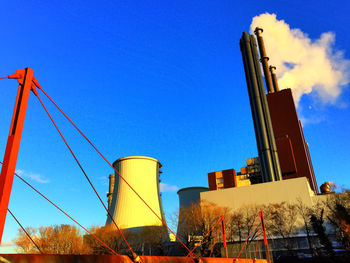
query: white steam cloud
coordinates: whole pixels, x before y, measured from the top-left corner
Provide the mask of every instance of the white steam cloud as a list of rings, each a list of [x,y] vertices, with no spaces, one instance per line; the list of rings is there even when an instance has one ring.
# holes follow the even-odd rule
[[[277,76],[280,89],[291,88],[297,105],[302,95],[314,92],[319,96],[324,103],[334,103],[350,80],[350,61],[344,58],[343,52],[334,50],[335,34],[331,32],[327,32],[322,34],[319,39],[311,40],[307,34],[296,28],[292,28],[283,20],[277,20],[275,14],[264,13],[253,18],[250,29],[252,33],[256,27],[260,27],[264,29],[263,36],[267,54],[270,58],[269,63],[277,67]]]
[[[16,169],[16,171],[15,171],[19,176],[28,178],[38,183],[42,183],[45,184],[50,182],[51,181],[44,176],[36,173],[28,172],[21,169]]]
[[[160,183],[160,192],[176,192],[179,188],[177,186],[173,185],[166,184],[164,183]]]

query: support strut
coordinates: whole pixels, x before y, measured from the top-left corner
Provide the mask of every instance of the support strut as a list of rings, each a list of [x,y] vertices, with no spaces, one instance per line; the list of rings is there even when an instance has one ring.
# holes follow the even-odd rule
[[[12,186],[16,165],[20,144],[23,127],[29,96],[31,90],[33,78],[33,70],[29,68],[17,70],[15,74],[8,76],[8,78],[18,79],[19,84],[18,91],[13,115],[8,138],[0,176],[0,245],[2,238],[5,223]]]

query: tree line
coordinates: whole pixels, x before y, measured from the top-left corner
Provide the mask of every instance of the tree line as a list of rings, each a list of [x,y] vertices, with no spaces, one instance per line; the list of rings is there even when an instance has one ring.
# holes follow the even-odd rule
[[[207,236],[193,252],[201,256],[221,256],[220,245],[215,245],[223,242],[219,223],[213,231],[208,233],[222,215],[225,220],[226,239],[228,243],[237,243],[242,244],[246,239],[259,212],[263,211],[266,229],[270,241],[279,240],[279,246],[284,250],[293,254],[295,250],[294,238],[303,235],[307,240],[309,253],[314,256],[335,256],[334,240],[338,244],[336,249],[350,250],[350,192],[346,191],[339,194],[328,194],[323,201],[315,203],[312,207],[307,206],[300,200],[295,203],[278,203],[261,206],[244,206],[234,211],[208,202],[202,201],[181,209],[178,224],[178,236],[186,245],[191,250],[195,248],[206,234]],[[28,227],[26,229],[43,254],[113,254],[91,235],[81,233],[77,227],[70,225],[57,225],[55,226],[43,226],[38,228]],[[133,248],[138,254],[153,255],[168,255],[171,250],[167,231],[161,227],[149,227],[139,231],[122,230],[125,237]],[[99,227],[95,226],[88,230],[95,235],[118,253],[127,254],[128,249],[119,232],[111,225]],[[27,253],[38,253],[38,250],[21,229],[19,229],[15,242],[18,248],[18,252]],[[259,231],[255,230],[247,241],[248,245],[256,240]],[[182,250],[181,255],[187,255],[188,251]],[[178,218],[177,214],[174,218]]]

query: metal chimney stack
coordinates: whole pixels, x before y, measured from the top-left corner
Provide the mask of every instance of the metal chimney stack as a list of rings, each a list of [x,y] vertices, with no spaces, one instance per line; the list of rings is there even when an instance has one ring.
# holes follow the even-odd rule
[[[272,79],[273,84],[274,92],[279,92],[279,88],[276,75],[276,68],[275,66],[271,66],[269,67]]]
[[[264,43],[263,39],[261,35],[263,31],[263,29],[258,27],[257,26],[254,32],[258,41],[258,44],[260,52],[260,60],[262,64],[263,68],[264,75],[265,79],[266,87],[268,91],[268,93],[273,93],[274,91],[273,89],[271,77],[269,73],[269,68],[268,63],[269,57],[267,57]]]
[[[259,63],[257,51],[257,46],[255,38],[253,35],[249,35],[245,32],[243,32],[243,36],[240,40],[240,46],[242,54],[248,90],[251,108],[255,131],[258,150],[264,182],[276,181],[282,179],[275,141],[269,112],[261,70]],[[270,88],[272,92],[272,84]]]

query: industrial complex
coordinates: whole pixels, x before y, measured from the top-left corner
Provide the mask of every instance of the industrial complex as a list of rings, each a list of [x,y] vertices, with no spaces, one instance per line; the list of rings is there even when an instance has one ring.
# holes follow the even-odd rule
[[[206,236],[203,232],[199,234],[197,232],[187,233],[188,227],[184,210],[194,204],[199,204],[199,214],[191,214],[191,218],[203,214],[203,204],[213,204],[215,208],[223,208],[227,211],[237,211],[243,207],[252,206],[260,207],[283,203],[292,204],[301,203],[307,207],[311,207],[325,199],[330,192],[329,185],[323,184],[319,192],[307,143],[305,139],[301,122],[298,117],[292,91],[288,89],[280,90],[278,86],[275,66],[269,66],[262,36],[263,29],[256,28],[253,36],[244,32],[239,44],[241,50],[256,140],[258,156],[245,159],[246,166],[237,168],[229,167],[224,170],[206,172],[208,186],[189,186],[178,191],[179,203],[178,227],[176,235],[167,225],[162,205],[160,189],[160,177],[162,165],[157,159],[144,156],[131,156],[119,158],[111,165],[105,158],[67,116],[58,108],[64,115],[113,169],[115,174],[109,174],[109,187],[107,195],[107,207],[103,202],[87,175],[40,99],[39,99],[65,143],[107,212],[106,225],[115,226],[129,249],[125,252],[121,246],[120,252],[130,253],[132,262],[142,262],[137,252],[145,253],[145,240],[136,244],[138,250],[133,251],[122,232],[135,235],[138,242],[148,229],[151,236],[154,230],[159,230],[160,235],[155,238],[168,245],[168,255],[175,254],[180,250],[179,256],[187,253],[191,261],[199,260],[199,256],[194,252]],[[24,119],[27,101],[31,90],[38,97],[37,89],[43,91],[35,78],[31,69],[26,68],[6,77],[17,79],[20,83],[14,118],[5,154],[0,181],[1,190],[0,207],[0,242],[2,236],[9,200]],[[262,210],[255,215],[253,226],[246,226],[249,230],[248,238],[255,226],[257,234],[261,232],[264,242],[264,252],[260,254],[260,258],[267,257],[267,262],[271,262],[269,248]],[[229,257],[226,243],[224,214],[220,214],[213,226],[206,226],[209,234],[215,226],[221,225],[217,232],[217,238],[220,228],[222,232],[222,244],[221,257]],[[119,257],[119,254],[84,227],[88,233],[84,239],[94,238],[113,253]],[[238,244],[240,250],[236,259],[240,256],[246,242],[241,246],[241,237],[238,242],[231,238],[231,253],[236,253],[234,245]],[[43,195],[31,186],[38,193],[76,223],[81,225]],[[259,236],[257,236],[254,259],[239,262],[256,262]],[[148,262],[162,262],[160,256]],[[216,243],[215,238],[209,256],[210,258]],[[193,241],[195,247],[190,250],[188,244]],[[176,262],[189,262],[185,257]],[[163,255],[163,247],[158,249],[161,253],[155,255]],[[270,235],[269,239],[280,238]],[[206,259],[206,262],[218,262]],[[204,224],[197,224],[203,229]],[[278,248],[271,245],[272,250]],[[301,238],[296,235],[291,238]],[[148,250],[152,250],[152,243]],[[121,258],[119,262],[125,262]]]
[[[261,28],[256,28],[255,35],[250,35],[244,32],[240,42],[241,49],[257,146],[259,156],[246,159],[246,166],[235,169],[228,166],[226,170],[216,171],[208,171],[208,187],[192,186],[178,190],[179,204],[179,222],[183,221],[182,209],[200,201],[206,201],[234,211],[244,206],[253,205],[258,206],[276,203],[303,203],[307,206],[312,206],[324,198],[329,189],[322,188],[324,193],[320,194],[318,188],[307,143],[304,137],[302,125],[298,117],[291,89],[279,90],[276,75],[276,68],[268,65],[268,58],[265,51]],[[109,210],[117,224],[126,229],[138,229],[151,226],[161,226],[161,222],[154,217],[120,178],[117,173],[110,176],[108,199]],[[141,195],[164,220],[159,188],[159,171],[161,164],[155,159],[148,157],[132,156],[118,159],[113,165]],[[182,229],[178,227],[177,235],[181,236]],[[264,74],[264,78],[261,71],[261,63]],[[111,223],[111,219],[107,219],[107,223]],[[266,85],[267,93],[265,90],[264,79]]]
[[[236,209],[243,205],[254,204],[264,204],[286,202],[295,202],[300,199],[310,206],[317,200],[319,192],[307,144],[305,140],[301,123],[298,117],[291,89],[279,90],[274,66],[269,66],[262,36],[263,29],[257,28],[255,32],[256,36],[243,33],[240,44],[245,72],[258,152],[259,156],[246,159],[246,166],[237,170],[229,167],[225,171],[208,171],[208,187],[201,187],[193,186],[178,190],[180,208],[185,207],[200,200],[205,200],[221,206]],[[161,165],[157,160],[147,157],[134,156],[118,159],[113,165],[139,192],[164,219],[159,190],[159,169]],[[153,215],[141,209],[140,201],[117,175],[110,175],[110,184],[108,196],[108,205],[111,213],[118,224],[125,228],[132,228],[152,225]],[[259,60],[261,61],[265,78],[263,79]],[[264,79],[267,89],[265,93]],[[260,58],[257,54],[260,50]],[[137,211],[132,207],[138,207]]]

